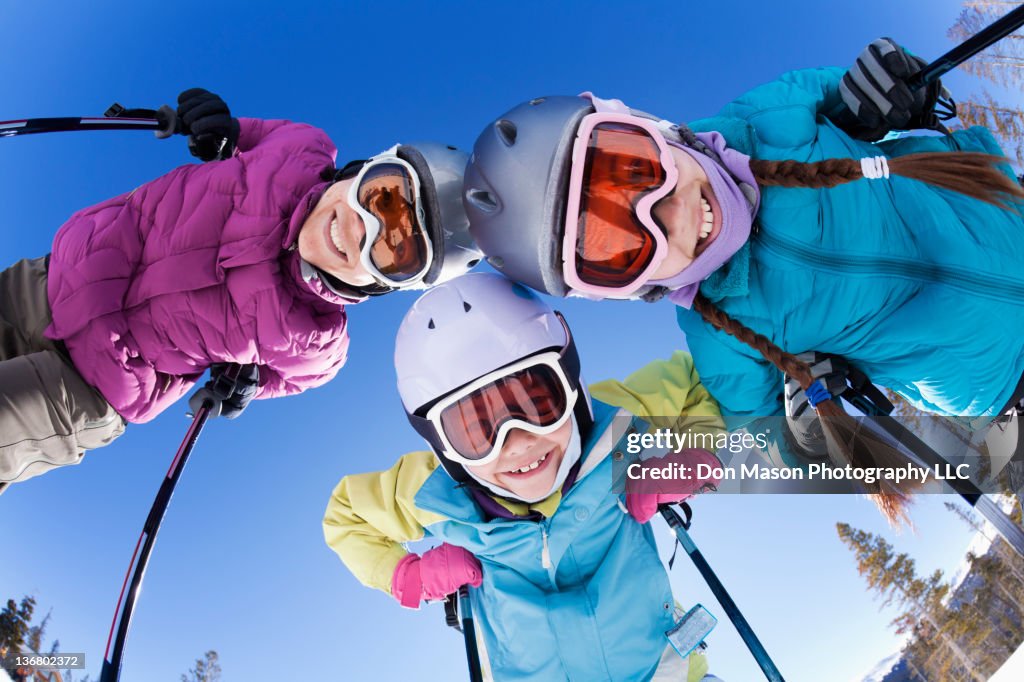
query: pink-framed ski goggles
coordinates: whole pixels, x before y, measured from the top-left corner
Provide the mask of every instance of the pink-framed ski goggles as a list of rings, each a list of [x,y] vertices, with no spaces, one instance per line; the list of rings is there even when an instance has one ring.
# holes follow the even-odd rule
[[[620,100],[605,100],[586,92],[580,96],[590,98],[596,112],[585,116],[578,127],[572,152],[563,243],[563,278],[567,286],[580,293],[606,297],[628,296],[644,285],[666,256],[668,244],[664,229],[655,220],[652,211],[655,204],[674,190],[678,179],[678,171],[669,146],[656,122],[630,114],[628,108]]]

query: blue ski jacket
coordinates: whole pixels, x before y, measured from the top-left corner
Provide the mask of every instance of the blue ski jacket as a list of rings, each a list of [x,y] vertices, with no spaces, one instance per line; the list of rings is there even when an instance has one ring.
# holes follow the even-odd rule
[[[494,518],[484,513],[469,490],[450,478],[430,451],[409,453],[388,471],[345,476],[335,489],[324,518],[325,540],[362,583],[389,592],[394,567],[408,551],[400,543],[430,537],[466,549],[479,559],[483,568],[483,585],[469,592],[485,667],[496,680],[558,682],[636,682],[652,680],[700,681],[708,666],[698,653],[684,660],[670,646],[665,633],[675,624],[676,610],[666,570],[660,559],[650,525],[633,520],[612,490],[614,461],[624,464],[630,431],[646,432],[649,418],[686,415],[689,431],[721,434],[717,407],[699,382],[688,355],[679,352],[671,360],[653,362],[622,382],[608,381],[591,386],[595,424],[582,445],[581,462],[574,485],[531,507],[533,513],[515,518]]]
[[[701,285],[701,292],[719,308],[792,354],[812,350],[842,355],[864,370],[874,383],[891,388],[919,408],[944,415],[993,416],[1008,401],[1024,371],[1024,217],[1016,213],[916,181],[894,176],[886,180],[861,180],[829,189],[765,187],[751,240],[719,271]],[[791,72],[748,93],[723,108],[718,116],[691,124],[696,132],[718,130],[732,147],[757,159],[816,161],[831,158],[895,157],[912,153],[961,150],[1003,155],[989,131],[978,126],[946,136],[911,136],[873,144],[852,139],[827,117],[843,106],[837,87],[845,70],[832,68]],[[678,318],[703,383],[720,404],[724,414],[755,417],[783,414],[782,377],[778,370],[753,349],[706,324],[695,311],[678,308]]]

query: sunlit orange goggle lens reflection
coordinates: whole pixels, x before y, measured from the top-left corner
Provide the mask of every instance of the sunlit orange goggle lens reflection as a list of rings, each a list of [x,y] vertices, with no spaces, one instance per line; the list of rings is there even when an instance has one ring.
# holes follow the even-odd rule
[[[466,459],[481,459],[493,449],[501,425],[510,420],[520,420],[536,426],[548,426],[558,421],[566,411],[567,399],[562,383],[551,367],[539,365],[515,372],[481,388],[444,409],[440,416],[443,431],[454,449]]]
[[[380,221],[380,230],[370,249],[371,260],[381,273],[396,281],[408,279],[421,273],[427,262],[427,244],[422,227],[417,223],[415,198],[412,181],[404,167],[397,164],[381,164],[370,168],[361,180],[357,196],[361,206]]]
[[[576,245],[576,272],[583,282],[603,286],[624,286],[633,282],[653,258],[656,246],[653,236],[636,215],[635,206],[642,196],[665,185],[666,174],[661,164],[659,148],[648,132],[641,128],[624,124],[605,123],[597,125],[592,132],[586,155]]]

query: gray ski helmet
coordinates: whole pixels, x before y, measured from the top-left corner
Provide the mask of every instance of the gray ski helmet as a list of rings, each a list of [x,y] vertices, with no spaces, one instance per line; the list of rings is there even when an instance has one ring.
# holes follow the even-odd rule
[[[572,96],[553,96],[534,99],[515,107],[487,126],[477,139],[465,174],[464,199],[472,235],[492,266],[507,276],[538,290],[563,298],[569,293],[562,277],[561,239],[572,150],[576,131],[583,117],[595,111],[589,99]]]
[[[468,155],[452,146],[433,142],[416,142],[397,146],[396,155],[411,165],[419,177],[428,233],[433,246],[432,263],[426,275],[409,289],[424,289],[451,279],[467,272],[481,260],[482,255],[469,232],[469,222],[462,200],[463,179]]]

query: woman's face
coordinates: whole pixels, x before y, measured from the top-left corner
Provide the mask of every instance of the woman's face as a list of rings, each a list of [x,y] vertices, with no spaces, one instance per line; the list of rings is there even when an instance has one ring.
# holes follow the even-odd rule
[[[375,280],[360,262],[360,247],[366,233],[362,218],[347,204],[347,195],[354,178],[349,178],[335,183],[327,189],[301,227],[298,237],[298,249],[301,257],[310,264],[352,286],[365,286],[373,284]]]
[[[472,473],[481,479],[499,486],[523,499],[536,499],[546,494],[553,486],[572,434],[573,422],[570,418],[562,427],[549,434],[539,435],[520,429],[514,429],[509,432],[498,457],[487,464],[471,467]]]
[[[678,180],[674,191],[656,204],[652,212],[656,220],[665,228],[668,244],[668,254],[649,279],[655,280],[668,278],[677,274],[694,261],[720,233],[722,223],[721,210],[704,170],[687,152],[672,146],[670,150],[678,170]]]

